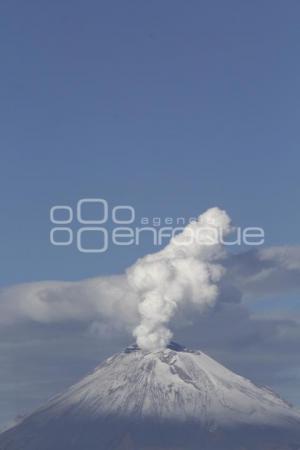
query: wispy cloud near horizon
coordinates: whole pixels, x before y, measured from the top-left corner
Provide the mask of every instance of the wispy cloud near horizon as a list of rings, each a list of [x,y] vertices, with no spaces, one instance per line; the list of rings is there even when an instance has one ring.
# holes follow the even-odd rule
[[[139,320],[138,316],[139,294],[129,283],[126,274],[102,276],[75,281],[46,281],[32,282],[5,287],[0,290],[0,326],[6,326],[23,322],[54,323],[69,322],[79,322],[88,323],[97,320],[109,322],[117,322],[126,328],[135,326]],[[219,289],[220,301],[240,303],[243,298],[272,297],[284,294],[300,292],[300,246],[278,246],[247,251],[236,254],[228,254],[221,260],[227,269]]]

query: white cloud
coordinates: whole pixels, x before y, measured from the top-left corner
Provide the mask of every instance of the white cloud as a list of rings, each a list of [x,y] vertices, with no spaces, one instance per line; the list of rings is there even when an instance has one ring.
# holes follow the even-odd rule
[[[90,322],[98,319],[123,323],[126,326],[137,322],[137,297],[129,287],[125,276],[111,276],[109,277],[98,277],[76,282],[69,282],[49,281],[34,283],[30,283],[9,287],[0,291],[0,323],[7,324],[23,321],[34,321],[44,323],[48,323],[68,321],[77,321]]]
[[[241,253],[230,257],[227,262],[227,270],[228,278],[240,291],[244,295],[253,296],[268,296],[281,295],[288,292],[300,292],[300,246],[277,246],[275,247],[263,248]]]

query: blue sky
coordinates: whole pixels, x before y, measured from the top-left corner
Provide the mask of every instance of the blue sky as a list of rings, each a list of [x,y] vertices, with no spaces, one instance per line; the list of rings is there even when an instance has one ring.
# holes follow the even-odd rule
[[[107,199],[112,204],[132,204],[139,215],[194,215],[213,205],[224,207],[238,225],[261,225],[266,229],[267,243],[297,243],[299,224],[299,135],[298,128],[299,106],[299,3],[278,1],[230,2],[136,2],[74,2],[2,2],[0,23],[1,45],[1,192],[1,226],[3,266],[1,272],[1,285],[30,280],[51,279],[76,279],[101,272],[118,273],[139,255],[139,249],[115,248],[105,255],[84,256],[69,248],[59,250],[50,246],[48,236],[50,228],[48,210],[54,204],[75,204],[81,197],[99,197]]]
[[[299,244],[299,170],[300,54],[299,1],[268,1],[150,1],[110,2],[67,0],[49,2],[12,0],[0,2],[0,52],[1,56],[0,89],[1,159],[0,172],[1,212],[1,287],[19,283],[43,280],[77,280],[88,277],[120,273],[140,256],[154,250],[150,243],[135,247],[110,247],[108,252],[95,255],[79,253],[74,247],[51,247],[49,240],[51,206],[66,204],[74,207],[80,198],[105,198],[110,205],[127,204],[134,206],[138,217],[194,216],[215,204],[227,210],[236,225],[264,227],[267,246]],[[64,337],[65,346],[57,358],[67,361],[64,369],[54,370],[53,336],[46,327],[50,335],[48,371],[41,374],[37,369],[22,369],[28,383],[21,409],[34,405],[75,377],[93,366],[97,356],[86,357],[88,345],[83,344],[79,362],[75,359],[79,337]],[[279,306],[280,299],[276,297],[273,308],[299,312],[298,293],[284,294],[284,309]],[[273,384],[292,400],[295,393],[296,381],[283,383],[281,375]],[[55,385],[32,392],[34,382],[37,387],[39,378],[46,378]],[[259,299],[251,304],[254,310],[271,311],[270,303],[260,303]],[[41,329],[17,331],[35,341]],[[40,360],[32,347],[26,355],[31,364]],[[11,374],[7,368],[0,374],[4,388]],[[10,364],[20,373],[19,361],[10,359]],[[260,381],[266,376],[253,369],[253,376]],[[236,362],[223,351],[223,361]],[[11,389],[15,392],[21,382],[17,378]],[[12,356],[23,354],[22,346]],[[245,370],[254,365],[252,359]],[[243,361],[235,366],[244,368]]]

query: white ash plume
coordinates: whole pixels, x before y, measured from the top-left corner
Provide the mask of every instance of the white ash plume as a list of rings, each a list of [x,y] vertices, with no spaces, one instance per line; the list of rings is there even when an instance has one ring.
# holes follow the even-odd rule
[[[224,274],[225,270],[220,261],[225,255],[224,250],[218,238],[231,232],[230,219],[226,212],[216,207],[208,210],[197,218],[199,219],[187,225],[181,233],[173,237],[164,249],[156,253],[148,255],[140,259],[131,267],[127,271],[127,275],[129,284],[139,297],[140,301],[138,307],[141,319],[140,324],[135,328],[133,333],[140,348],[151,351],[159,350],[166,347],[171,340],[172,334],[168,327],[168,323],[174,315],[178,306],[188,302],[195,303],[201,311],[214,304],[218,296],[218,283]]]

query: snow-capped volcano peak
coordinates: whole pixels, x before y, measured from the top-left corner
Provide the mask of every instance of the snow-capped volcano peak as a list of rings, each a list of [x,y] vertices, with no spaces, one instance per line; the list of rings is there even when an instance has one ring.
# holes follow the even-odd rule
[[[128,347],[122,352],[109,358],[86,377],[63,393],[50,400],[47,404],[14,428],[0,436],[0,448],[11,450],[23,449],[34,450],[35,436],[44,435],[51,436],[52,444],[60,450],[52,436],[63,423],[71,427],[75,437],[78,433],[77,426],[92,427],[91,433],[103,437],[106,432],[110,436],[124,429],[124,423],[176,423],[183,427],[187,424],[193,424],[198,432],[202,430],[211,434],[223,428],[238,429],[246,427],[300,429],[300,416],[299,412],[268,389],[259,387],[248,380],[232,372],[202,352],[189,350],[173,342],[166,348],[155,352],[141,350],[135,344]],[[29,446],[17,447],[28,436]],[[2,442],[14,442],[11,446],[1,447]],[[103,449],[89,444],[91,449]],[[77,450],[77,444],[68,448]],[[49,448],[39,446],[41,450]],[[105,450],[111,448],[106,444]]]
[[[128,347],[121,353],[113,356],[98,367],[88,376],[54,399],[44,409],[56,415],[71,413],[90,415],[91,417],[115,415],[128,417],[147,417],[164,419],[195,420],[204,425],[231,423],[278,423],[294,421],[300,418],[298,412],[268,389],[258,387],[246,379],[232,372],[202,352],[189,350],[172,341],[167,349],[154,352],[141,350],[135,344]]]

